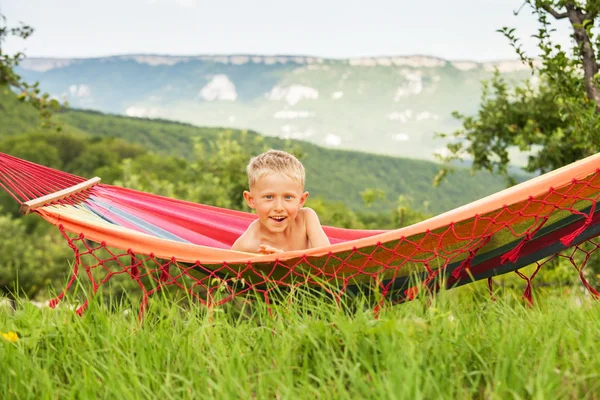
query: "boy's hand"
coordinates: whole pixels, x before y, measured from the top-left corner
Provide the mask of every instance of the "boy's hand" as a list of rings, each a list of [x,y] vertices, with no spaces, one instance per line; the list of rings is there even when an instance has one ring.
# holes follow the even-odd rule
[[[261,244],[258,249],[258,253],[261,254],[266,254],[283,253],[283,250],[279,249],[276,248],[269,245],[267,245]]]

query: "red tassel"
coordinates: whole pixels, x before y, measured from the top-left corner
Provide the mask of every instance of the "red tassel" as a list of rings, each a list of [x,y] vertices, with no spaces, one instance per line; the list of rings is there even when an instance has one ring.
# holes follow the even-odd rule
[[[587,217],[583,225],[579,228],[571,233],[567,235],[566,235],[560,239],[561,243],[566,246],[570,245],[577,237],[587,229],[591,223],[592,221],[593,210],[591,210],[590,216]]]
[[[491,236],[486,236],[483,240],[478,246],[471,250],[469,250],[469,255],[461,265],[452,272],[452,278],[458,279],[460,275],[463,271],[468,270],[471,268],[472,261],[477,253],[491,240]]]
[[[514,248],[508,252],[504,254],[501,258],[501,264],[505,264],[508,260],[512,263],[516,262],[523,247],[527,242],[531,240],[532,236],[531,234],[526,234],[524,239]]]
[[[527,285],[523,294],[523,297],[521,297],[527,301],[529,306],[533,306],[532,290],[531,285],[531,280],[527,280]]]
[[[88,300],[86,300],[83,304],[76,309],[76,314],[81,317],[86,310],[88,306]]]
[[[590,293],[591,294],[593,299],[595,300],[600,298],[600,293],[590,285],[586,278],[584,277],[583,270],[581,270],[579,274],[581,280],[583,284]]]
[[[471,262],[475,255],[475,251],[470,251],[470,254],[461,265],[452,272],[451,276],[456,279],[458,279],[462,272],[471,268]]]
[[[537,273],[540,267],[540,265],[538,265],[538,267],[530,279],[527,277],[518,270],[515,271],[516,274],[524,280],[527,281],[527,285],[524,291],[522,298],[523,299],[527,300],[528,304],[528,306],[532,306],[533,304],[532,291],[531,284],[531,280]]]
[[[408,289],[404,292],[406,297],[411,301],[415,299],[418,294],[419,290],[417,286],[415,286]]]
[[[432,273],[424,280],[422,284],[424,287],[428,287],[431,282],[436,278],[439,272],[439,269]]]
[[[380,304],[377,304],[374,308],[374,317],[377,321],[379,319],[380,311],[381,309]]]

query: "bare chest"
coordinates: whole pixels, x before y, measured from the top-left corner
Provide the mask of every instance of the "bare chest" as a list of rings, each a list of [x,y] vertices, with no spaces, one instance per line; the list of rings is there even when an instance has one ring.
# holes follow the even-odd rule
[[[262,236],[260,244],[266,244],[281,250],[286,251],[305,250],[309,248],[309,242],[304,224],[296,225],[293,230],[286,235],[266,235]]]

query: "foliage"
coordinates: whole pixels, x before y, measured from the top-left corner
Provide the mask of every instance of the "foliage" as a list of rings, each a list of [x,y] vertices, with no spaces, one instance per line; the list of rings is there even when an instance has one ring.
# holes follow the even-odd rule
[[[92,112],[69,110],[58,114],[54,118],[63,126],[63,132],[82,140],[97,140],[117,137],[129,143],[135,143],[154,155],[146,157],[146,168],[153,169],[152,164],[162,165],[162,158],[177,158],[181,160],[178,164],[198,162],[197,146],[203,147],[206,153],[230,150],[218,148],[220,140],[234,140],[242,144],[247,155],[255,155],[269,148],[285,149],[301,156],[307,171],[307,188],[312,199],[318,197],[334,202],[342,202],[355,211],[361,211],[366,207],[360,192],[370,189],[385,191],[386,201],[376,201],[371,208],[374,212],[387,212],[394,207],[399,195],[413,197],[413,207],[422,212],[440,213],[493,193],[503,188],[502,180],[486,172],[471,176],[466,169],[457,172],[438,188],[433,188],[430,183],[439,168],[436,163],[356,152],[327,149],[304,142],[262,136],[250,131],[215,128],[201,128],[173,122],[123,117]],[[0,92],[0,119],[8,122],[0,128],[0,140],[27,132],[49,134],[40,131],[28,108],[14,102],[14,96],[4,95]],[[88,167],[84,176],[98,175],[107,183],[121,178],[118,170],[110,168],[90,174]],[[115,160],[111,155],[103,155],[109,164]],[[209,169],[219,168],[220,160],[212,158],[216,162]],[[191,181],[198,179],[198,175],[181,177]],[[174,176],[168,180],[175,186],[179,185]],[[421,208],[429,200],[429,210]],[[100,158],[90,153],[90,160]]]
[[[262,138],[249,136],[244,131],[239,140],[233,139],[230,134],[219,135],[216,140],[205,145],[201,140],[196,139],[194,149],[195,161],[190,165],[191,173],[189,182],[200,187],[202,191],[193,201],[201,203],[213,203],[222,207],[242,210],[247,209],[242,193],[248,189],[246,166],[252,155],[248,149],[260,144]]]
[[[312,208],[317,214],[322,224],[344,228],[359,229],[365,229],[365,222],[354,211],[350,209],[342,202],[328,202],[320,198],[309,198],[306,203],[307,207]],[[382,229],[382,227],[378,227],[377,229]]]
[[[0,91],[7,87],[18,92],[18,99],[19,101],[28,103],[38,110],[43,126],[55,126],[59,131],[61,127],[53,124],[50,119],[54,111],[60,110],[60,103],[55,99],[51,98],[48,93],[42,93],[39,87],[39,81],[31,84],[24,81],[15,71],[16,68],[24,55],[20,52],[16,54],[12,55],[4,53],[2,46],[9,36],[15,36],[26,40],[34,31],[32,27],[24,24],[18,27],[8,27],[6,24],[6,17],[0,12]]]
[[[384,191],[380,189],[376,189],[368,188],[360,193],[361,196],[364,202],[366,207],[369,208],[378,200],[381,200],[385,198],[385,193]]]
[[[388,202],[394,202],[401,194],[413,196],[416,208],[426,201],[430,201],[430,211],[436,213],[442,212],[485,196],[503,188],[502,180],[487,173],[480,173],[473,177],[465,170],[459,171],[439,188],[432,188],[430,183],[438,168],[435,163],[356,152],[327,149],[305,142],[287,140],[259,135],[255,132],[217,128],[200,128],[172,122],[140,119],[71,110],[58,116],[59,121],[64,121],[65,129],[71,128],[101,136],[118,136],[132,143],[138,143],[157,153],[180,157],[192,160],[196,156],[193,150],[200,140],[206,148],[223,136],[244,143],[248,154],[255,155],[267,148],[274,148],[290,150],[301,154],[307,171],[307,190],[314,196],[344,203],[356,211],[365,207],[360,192],[370,188],[384,190]],[[373,205],[375,211],[382,212],[389,210],[380,202]]]
[[[101,172],[103,167],[110,165],[113,169],[125,159],[131,157],[140,157],[147,152],[139,146],[127,143],[122,140],[113,138],[85,138],[62,132],[46,131],[48,132],[35,132],[28,134],[10,136],[0,141],[0,151],[50,167],[70,172],[82,176],[95,176],[97,172]],[[0,206],[16,215],[17,210],[16,203],[2,190],[0,194]],[[35,225],[37,220],[28,219],[28,223]]]
[[[64,240],[54,231],[27,232],[27,226],[23,219],[14,219],[8,215],[0,215],[0,294],[12,296],[26,296],[32,298],[40,294],[47,295],[48,287],[62,287],[69,271],[68,260],[72,260],[72,250],[65,245]]]
[[[529,0],[525,2],[531,7],[539,22],[537,38],[541,60],[534,60],[525,54],[513,29],[505,27],[500,30],[509,41],[523,62],[530,65],[533,81],[510,89],[505,79],[497,72],[491,80],[485,83],[479,111],[476,116],[468,116],[458,113],[453,113],[463,124],[462,128],[449,135],[441,134],[441,138],[449,136],[455,140],[447,145],[448,153],[440,158],[448,163],[468,157],[473,159],[472,170],[486,170],[506,177],[510,184],[514,183],[508,168],[516,154],[515,150],[528,153],[527,172],[546,172],[596,153],[600,147],[600,120],[599,116],[600,104],[597,52],[600,48],[600,37],[592,28],[598,20],[598,2],[594,0],[581,1],[549,0]],[[550,18],[560,19],[568,18],[571,24],[574,47],[572,51],[563,48],[552,40]],[[436,183],[444,178],[450,170],[447,166],[436,176]]]

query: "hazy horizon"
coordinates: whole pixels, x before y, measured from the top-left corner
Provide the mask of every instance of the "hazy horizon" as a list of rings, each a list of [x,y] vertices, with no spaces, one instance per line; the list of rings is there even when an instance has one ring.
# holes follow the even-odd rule
[[[328,59],[423,56],[451,60],[485,62],[517,59],[515,51],[498,30],[504,26],[515,27],[524,49],[529,55],[536,56],[535,40],[530,37],[537,32],[538,26],[528,7],[523,7],[517,17],[513,13],[523,5],[523,0],[457,0],[451,3],[440,0],[422,2],[371,0],[368,6],[361,0],[331,0],[327,2],[308,0],[302,2],[261,0],[250,3],[237,0],[223,0],[217,3],[200,0],[130,0],[126,2],[111,0],[100,2],[21,0],[0,5],[0,13],[6,15],[8,26],[16,26],[20,20],[36,29],[26,41],[10,37],[2,46],[7,54],[23,51],[29,58],[96,58],[127,55],[189,56],[220,55],[309,56]],[[554,21],[550,19],[556,31],[553,35],[562,46],[570,46],[568,21]]]
[[[390,54],[363,56],[347,57],[325,57],[308,54],[288,54],[276,53],[272,54],[260,53],[217,53],[179,54],[157,53],[117,53],[113,54],[97,55],[79,57],[62,57],[46,56],[26,55],[26,58],[35,59],[95,59],[116,57],[137,56],[148,56],[181,58],[190,57],[222,57],[245,56],[272,57],[309,57],[328,60],[337,60],[341,61],[351,59],[361,59],[390,58],[398,57],[403,58],[419,57],[437,59],[449,61],[459,61],[482,63],[481,64],[508,61],[521,61],[516,56],[512,58],[482,60],[468,59],[448,58],[440,57],[435,55],[421,54]]]

